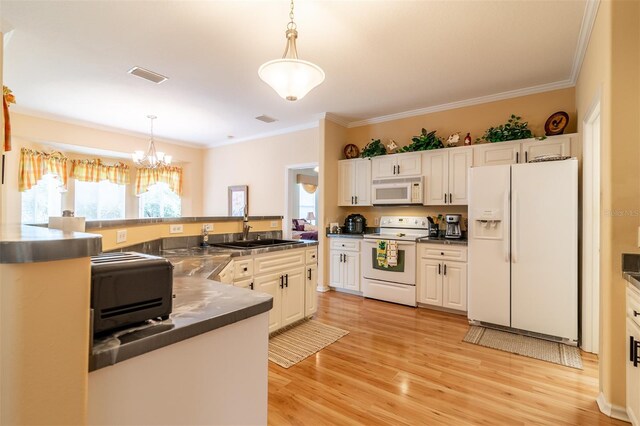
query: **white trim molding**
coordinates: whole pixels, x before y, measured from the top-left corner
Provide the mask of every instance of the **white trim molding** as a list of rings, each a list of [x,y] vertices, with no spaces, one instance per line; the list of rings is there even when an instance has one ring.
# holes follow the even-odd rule
[[[204,148],[213,148],[244,142],[286,134],[292,133],[298,131],[306,130],[319,127],[319,123],[315,121],[294,126],[263,133],[250,136],[242,138],[236,138],[223,141],[215,142],[203,147]]]
[[[600,0],[587,0],[579,35],[578,42],[575,53],[570,79],[574,85],[577,81],[586,52],[588,47],[590,36],[593,30],[600,2]]]
[[[626,407],[622,407],[617,405],[614,405],[607,401],[602,391],[598,396],[596,400],[598,406],[601,412],[606,415],[613,418],[627,422],[631,422],[629,418],[626,411]]]
[[[346,127],[350,127],[350,123],[351,124],[348,120],[341,117],[335,114],[327,112],[323,114],[323,118],[341,126]]]

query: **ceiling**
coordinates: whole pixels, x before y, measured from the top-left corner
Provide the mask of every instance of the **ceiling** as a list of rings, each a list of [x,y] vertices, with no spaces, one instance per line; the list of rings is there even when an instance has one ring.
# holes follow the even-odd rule
[[[326,73],[326,81],[297,103],[283,100],[256,75],[261,63],[281,57],[285,44],[284,32],[288,18],[289,1],[1,1],[3,32],[13,28],[5,42],[4,81],[15,93],[18,103],[11,110],[147,134],[149,129],[148,114],[158,115],[154,128],[157,137],[207,147],[309,126],[326,112],[347,124],[383,116],[529,88],[570,87],[575,81],[576,65],[580,60],[580,47],[586,38],[582,23],[588,4],[586,0],[558,1],[390,1],[338,1],[298,0],[294,10],[299,33],[298,48],[300,58],[320,65]],[[126,73],[136,65],[170,77],[159,86]],[[263,114],[279,119],[268,125],[254,118]]]

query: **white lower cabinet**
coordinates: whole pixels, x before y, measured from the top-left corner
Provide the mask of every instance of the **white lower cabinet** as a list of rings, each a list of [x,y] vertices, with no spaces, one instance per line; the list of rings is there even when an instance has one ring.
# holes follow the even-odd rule
[[[351,239],[332,238],[331,242],[330,261],[330,286],[353,291],[360,291],[360,241]]]
[[[270,333],[304,318],[311,316],[317,311],[317,247],[294,249],[239,258],[230,262],[217,277],[220,282],[232,283],[236,286],[250,289],[270,294],[273,298],[273,307],[269,313],[269,329]]]
[[[418,252],[421,256],[418,262],[418,278],[417,299],[418,303],[426,304],[461,311],[467,311],[467,262],[446,260],[450,258],[466,259],[466,247],[452,247],[448,245],[421,244]]]

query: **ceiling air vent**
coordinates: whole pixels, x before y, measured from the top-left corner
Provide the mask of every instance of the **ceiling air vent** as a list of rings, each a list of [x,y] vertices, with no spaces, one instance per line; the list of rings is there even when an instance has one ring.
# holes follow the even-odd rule
[[[146,69],[137,66],[132,68],[127,72],[136,76],[152,82],[158,84],[159,84],[167,80],[169,78],[162,75]]]
[[[270,117],[266,115],[262,115],[254,118],[265,123],[271,123],[277,121],[277,119]]]

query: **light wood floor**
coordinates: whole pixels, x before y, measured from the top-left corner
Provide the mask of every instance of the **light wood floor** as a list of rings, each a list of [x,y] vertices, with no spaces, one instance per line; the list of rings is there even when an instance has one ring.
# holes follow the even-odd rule
[[[319,294],[318,321],[348,330],[351,334],[287,370],[269,362],[269,425],[366,424],[447,424],[452,425],[475,424],[508,425],[528,424],[577,425],[627,425],[599,413],[595,400],[598,388],[597,357],[583,353],[584,370],[578,370],[461,342],[468,328],[466,317],[424,309],[416,309],[333,292]]]

